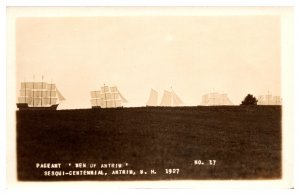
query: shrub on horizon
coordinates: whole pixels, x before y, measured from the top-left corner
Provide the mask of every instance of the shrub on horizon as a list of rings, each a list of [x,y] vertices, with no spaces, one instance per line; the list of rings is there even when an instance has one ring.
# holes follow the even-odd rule
[[[241,104],[242,105],[257,105],[258,100],[252,95],[250,94],[248,94],[244,99]]]

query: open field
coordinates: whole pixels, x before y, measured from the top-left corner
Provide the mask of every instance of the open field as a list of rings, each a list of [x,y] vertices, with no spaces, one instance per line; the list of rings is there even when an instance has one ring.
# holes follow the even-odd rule
[[[281,106],[219,106],[217,107],[179,107],[167,108],[151,107],[108,109],[91,109],[47,111],[17,111],[17,149],[18,179],[23,181],[52,180],[148,180],[175,179],[275,179],[281,177]],[[36,169],[36,163],[62,163],[63,170],[71,170],[67,163],[75,164],[80,162],[87,163],[128,163],[127,169],[131,169],[137,172],[141,169],[149,171],[154,168],[157,174],[115,175],[109,174],[105,176],[44,176],[44,171],[49,169]],[[165,169],[174,168],[181,170],[178,174],[167,174]],[[206,165],[194,165],[194,160],[202,160]],[[216,160],[216,165],[208,165],[209,160]],[[109,172],[111,168],[103,170]]]

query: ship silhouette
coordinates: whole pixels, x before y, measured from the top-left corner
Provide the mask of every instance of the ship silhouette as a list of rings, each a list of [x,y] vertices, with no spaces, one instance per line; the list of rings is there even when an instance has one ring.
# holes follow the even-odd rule
[[[202,105],[205,106],[216,106],[229,105],[233,105],[232,101],[229,99],[227,94],[222,94],[215,92],[211,92],[213,93],[204,94],[202,97]]]
[[[123,107],[123,103],[127,103],[128,102],[124,97],[119,91],[117,86],[108,86],[104,85],[100,90],[95,91],[91,91],[91,102],[92,108],[114,108]]]
[[[146,104],[146,106],[151,106],[155,107],[156,106],[169,107],[178,106],[182,104],[183,104],[183,102],[179,97],[173,90],[172,87],[170,91],[166,90],[165,89],[160,103],[159,105],[158,102],[158,93],[156,90],[152,89],[151,88],[150,94],[148,100]]]
[[[256,104],[261,105],[280,105],[282,104],[282,100],[280,96],[275,96],[271,95],[268,91],[268,94],[266,95],[262,95],[258,96],[258,103]]]
[[[52,83],[42,82],[21,82],[21,86],[19,95],[18,99],[17,108],[20,110],[56,110],[60,102],[65,100],[65,99],[57,88],[55,84],[51,82]]]

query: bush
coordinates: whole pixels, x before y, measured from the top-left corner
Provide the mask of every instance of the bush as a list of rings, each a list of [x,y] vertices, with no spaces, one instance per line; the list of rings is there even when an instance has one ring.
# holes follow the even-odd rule
[[[244,99],[241,104],[242,105],[257,105],[258,100],[252,95],[250,94],[248,94]]]

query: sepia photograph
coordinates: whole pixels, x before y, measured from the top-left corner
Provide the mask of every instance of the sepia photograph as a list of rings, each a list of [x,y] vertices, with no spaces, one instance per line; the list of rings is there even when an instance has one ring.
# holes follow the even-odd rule
[[[113,182],[176,182],[187,181],[200,183],[205,182],[248,182],[250,187],[260,181],[265,185],[288,188],[292,188],[292,137],[291,118],[292,98],[292,49],[293,7],[7,7],[8,42],[7,75],[8,138],[7,151],[9,158],[8,180],[12,183],[41,182]]]

